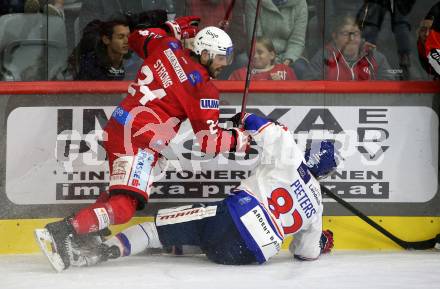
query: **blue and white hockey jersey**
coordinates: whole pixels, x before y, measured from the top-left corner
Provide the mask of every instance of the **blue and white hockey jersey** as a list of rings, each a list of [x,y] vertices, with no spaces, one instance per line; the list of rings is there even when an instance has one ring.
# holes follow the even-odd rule
[[[278,252],[285,237],[295,234],[294,240],[289,248],[296,257],[304,259],[316,259],[320,254],[319,240],[322,232],[322,213],[323,209],[321,193],[319,183],[309,171],[304,159],[304,155],[297,145],[292,134],[287,128],[252,114],[246,114],[244,121],[244,127],[262,149],[260,162],[253,175],[241,182],[234,195],[226,199],[227,204],[236,225],[249,248],[254,252],[258,262],[263,263]]]

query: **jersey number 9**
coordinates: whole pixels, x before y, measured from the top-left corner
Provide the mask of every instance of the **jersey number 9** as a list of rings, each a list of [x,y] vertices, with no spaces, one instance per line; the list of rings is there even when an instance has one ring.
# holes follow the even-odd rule
[[[271,196],[268,200],[269,208],[274,216],[279,220],[280,216],[286,214],[290,212],[294,206],[294,201],[291,195],[286,189],[282,188],[278,188],[272,191]],[[293,225],[286,227],[283,226],[284,234],[292,234],[298,231],[301,227],[303,223],[302,217],[296,208],[291,214],[293,219]]]

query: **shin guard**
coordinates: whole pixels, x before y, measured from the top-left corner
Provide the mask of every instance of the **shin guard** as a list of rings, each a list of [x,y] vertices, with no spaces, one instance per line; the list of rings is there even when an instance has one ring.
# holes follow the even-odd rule
[[[128,228],[117,234],[104,243],[110,247],[117,246],[120,251],[122,256],[136,255],[144,251],[148,248],[162,248],[162,245],[159,239],[158,233],[155,226],[153,222],[146,222],[141,224],[135,225]]]
[[[72,221],[72,224],[78,234],[84,234],[97,231],[106,228],[110,225],[126,223],[134,216],[137,204],[137,200],[127,195],[116,195],[111,197],[105,202],[96,203],[91,206],[81,210],[75,215]]]

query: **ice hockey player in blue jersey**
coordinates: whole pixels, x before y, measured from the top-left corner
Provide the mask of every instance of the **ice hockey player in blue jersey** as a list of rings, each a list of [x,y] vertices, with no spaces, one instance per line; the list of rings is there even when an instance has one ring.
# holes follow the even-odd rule
[[[149,248],[178,247],[187,245],[198,246],[208,259],[216,263],[236,265],[259,263],[264,263],[279,252],[283,242],[288,235],[295,235],[289,249],[295,258],[302,260],[315,260],[323,253],[329,252],[333,247],[333,235],[331,231],[322,229],[322,219],[323,205],[318,178],[327,174],[336,167],[333,146],[328,142],[322,143],[317,150],[306,151],[306,158],[296,143],[291,132],[284,126],[253,114],[246,114],[243,121],[244,128],[262,149],[260,161],[253,174],[232,191],[230,196],[221,201],[208,203],[198,204],[159,210],[153,222],[147,222],[132,226],[98,245],[92,250],[85,250],[80,246],[73,250],[71,264],[75,266],[89,266],[111,259],[138,254]],[[239,116],[232,118],[238,123]]]

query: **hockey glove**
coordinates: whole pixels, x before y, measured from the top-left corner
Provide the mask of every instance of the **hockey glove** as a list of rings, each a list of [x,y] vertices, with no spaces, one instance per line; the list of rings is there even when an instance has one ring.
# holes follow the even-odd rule
[[[276,125],[280,126],[287,131],[288,129],[287,127],[275,120],[270,119],[263,117],[261,117],[254,115],[257,119],[254,119],[253,121],[254,123],[259,121],[263,123],[265,123],[268,121],[275,124]],[[233,127],[241,127],[241,124],[240,119],[241,113],[239,112],[229,119],[229,121],[231,121],[233,125]],[[247,113],[245,113],[243,117],[243,126],[244,128],[244,123],[248,117],[252,115],[253,114]]]
[[[241,121],[240,116],[241,118],[241,112],[237,113],[232,117],[228,120],[232,122],[233,127],[235,127],[237,128],[241,126]],[[248,113],[245,113],[243,117],[243,123],[246,118],[247,117],[251,114]]]
[[[233,139],[234,143],[231,147],[230,152],[243,152],[245,153],[249,151],[250,147],[250,136],[244,129],[236,128],[231,128],[231,129],[226,130],[231,132],[232,134]]]
[[[333,232],[329,230],[323,230],[322,233],[320,240],[321,255],[322,254],[329,253],[334,246]]]
[[[198,31],[198,27],[201,20],[200,17],[196,16],[183,16],[175,19],[175,20],[179,25],[181,29],[182,37],[182,39],[185,39],[194,38]]]
[[[167,21],[165,24],[167,27],[169,31],[176,39],[180,40],[185,39],[194,38],[198,31],[198,26],[200,22],[200,17],[196,16],[183,16],[177,18],[173,21]]]

